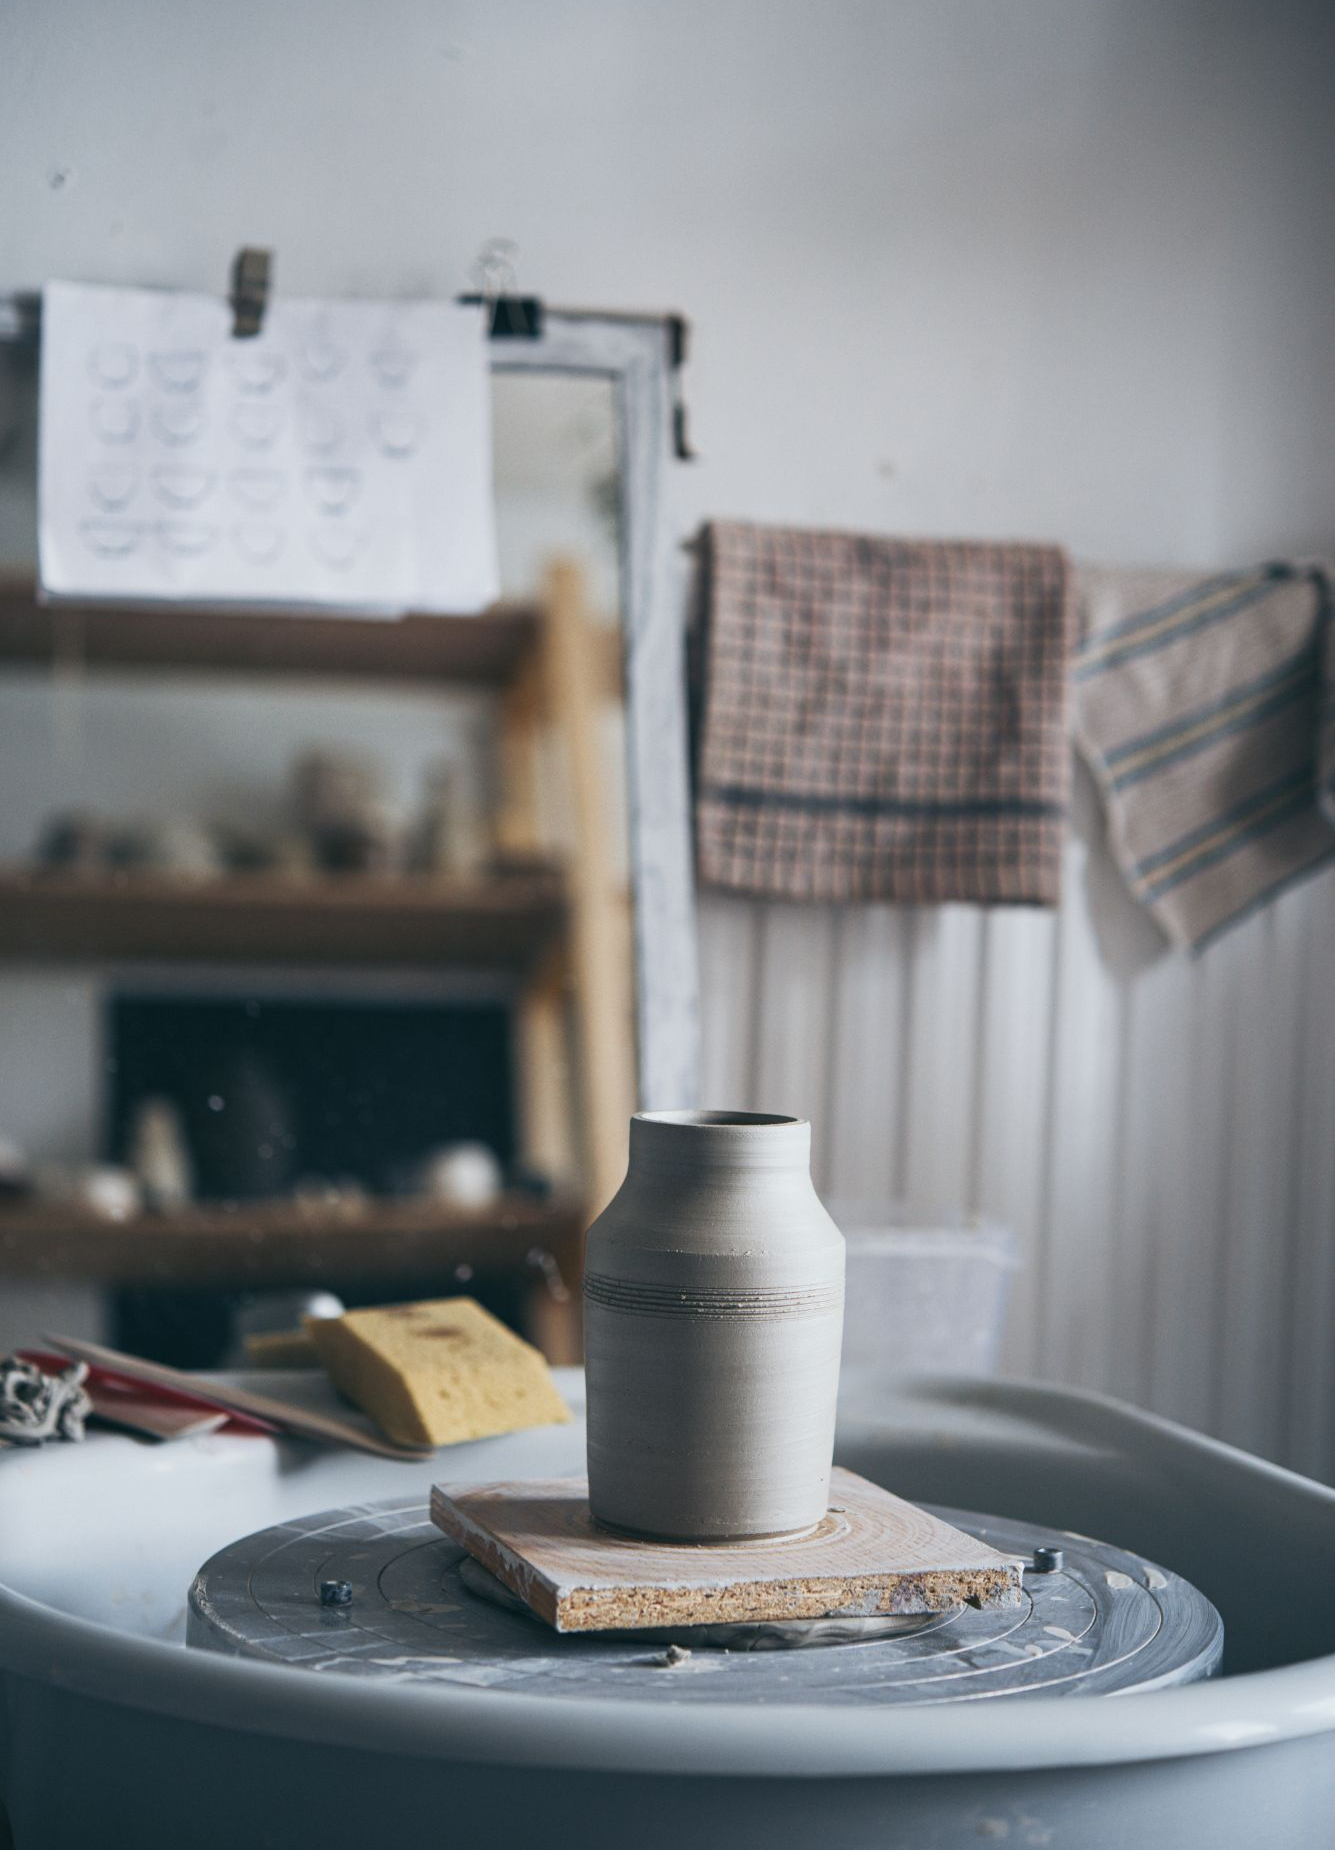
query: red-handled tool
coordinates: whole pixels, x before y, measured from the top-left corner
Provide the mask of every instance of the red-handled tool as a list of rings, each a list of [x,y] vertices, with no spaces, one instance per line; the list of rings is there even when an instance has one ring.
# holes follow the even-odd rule
[[[396,1443],[349,1419],[297,1406],[225,1382],[203,1381],[189,1374],[78,1339],[47,1333],[45,1340],[66,1355],[130,1382],[165,1388],[205,1406],[244,1416],[263,1430],[277,1430],[286,1435],[349,1446],[378,1456],[417,1462],[430,1455],[430,1448],[410,1448]]]
[[[217,1403],[178,1389],[145,1382],[103,1366],[90,1364],[83,1386],[92,1403],[94,1415],[108,1423],[164,1440],[184,1438],[226,1428],[270,1434],[278,1429],[275,1425],[251,1414],[220,1408]],[[69,1366],[70,1357],[49,1351],[23,1350],[19,1358],[51,1375],[59,1375]]]

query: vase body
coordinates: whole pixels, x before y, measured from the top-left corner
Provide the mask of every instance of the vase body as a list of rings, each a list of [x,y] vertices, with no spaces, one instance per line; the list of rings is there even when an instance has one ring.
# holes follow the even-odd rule
[[[587,1235],[584,1294],[590,1504],[594,1519],[609,1527],[675,1541],[708,1541],[800,1532],[819,1522],[827,1511],[842,1330],[844,1243],[813,1189],[809,1171],[810,1125],[804,1121],[739,1113],[641,1113],[631,1120],[627,1181]]]

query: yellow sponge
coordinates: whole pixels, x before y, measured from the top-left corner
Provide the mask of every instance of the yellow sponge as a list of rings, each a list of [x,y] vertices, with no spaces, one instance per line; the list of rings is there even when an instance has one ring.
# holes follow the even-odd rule
[[[305,1327],[337,1389],[373,1419],[387,1437],[407,1445],[438,1446],[570,1419],[541,1354],[468,1297],[351,1311],[334,1319],[307,1319]]]

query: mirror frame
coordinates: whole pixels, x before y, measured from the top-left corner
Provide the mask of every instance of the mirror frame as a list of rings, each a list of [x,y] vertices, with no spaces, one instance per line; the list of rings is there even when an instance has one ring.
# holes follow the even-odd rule
[[[634,942],[639,1109],[690,1109],[699,1103],[699,996],[687,732],[684,589],[665,505],[666,475],[674,456],[672,325],[670,317],[639,317],[545,309],[541,335],[492,339],[491,362],[493,372],[577,374],[613,382],[620,481],[620,566],[627,714],[628,827]]]

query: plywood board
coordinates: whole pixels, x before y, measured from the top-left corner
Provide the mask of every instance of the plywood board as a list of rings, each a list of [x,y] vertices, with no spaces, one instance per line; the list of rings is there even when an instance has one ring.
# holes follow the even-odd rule
[[[847,1470],[833,1471],[830,1508],[825,1520],[806,1536],[745,1543],[693,1545],[659,1543],[615,1535],[593,1525],[583,1478],[432,1488],[432,1520],[559,1632],[594,1632],[711,1623],[935,1612],[965,1601],[980,1605],[1009,1605],[1020,1598],[1022,1564]]]

